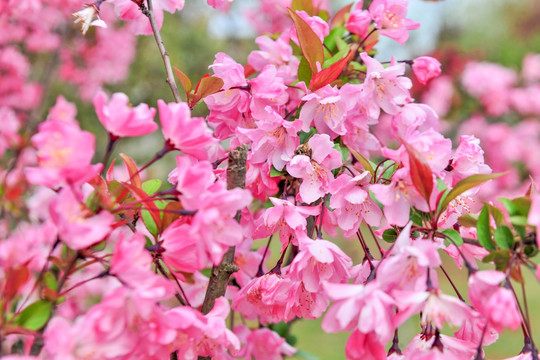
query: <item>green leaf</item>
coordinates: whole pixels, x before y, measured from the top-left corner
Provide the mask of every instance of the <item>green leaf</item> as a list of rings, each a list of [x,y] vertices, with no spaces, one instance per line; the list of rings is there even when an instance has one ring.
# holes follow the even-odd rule
[[[497,199],[501,202],[508,212],[510,216],[518,215],[519,213],[519,211],[517,207],[512,201],[512,200],[504,198],[499,198]]]
[[[145,181],[142,185],[142,189],[144,190],[146,194],[151,195],[157,192],[161,186],[162,185],[162,181],[158,179],[152,179]]]
[[[499,225],[494,233],[494,237],[495,241],[500,248],[505,249],[512,249],[514,244],[514,237],[509,227],[504,225]]]
[[[347,147],[339,144],[340,143],[335,143],[334,145],[334,149],[335,149],[341,153],[342,161],[344,163],[346,162],[349,156],[349,151]]]
[[[537,255],[539,250],[538,249],[536,246],[532,245],[526,245],[524,248],[524,253],[527,257],[531,258]]]
[[[325,47],[333,51],[337,48],[337,43],[343,36],[346,30],[346,28],[342,27],[334,27],[330,32],[328,36],[324,39],[324,43]],[[338,59],[345,55],[345,51]],[[335,58],[337,54],[332,57]]]
[[[55,276],[50,272],[45,272],[43,276],[43,281],[47,288],[54,290],[57,290],[57,280]]]
[[[298,69],[298,79],[299,81],[303,81],[306,85],[307,86],[310,82],[312,78],[313,74],[312,70],[310,68],[309,64],[306,59],[302,56]]]
[[[351,49],[345,57],[334,63],[330,67],[324,68],[313,76],[309,84],[310,90],[315,91],[320,88],[328,84],[337,79],[349,61],[351,60],[355,53],[355,50]]]
[[[522,226],[526,226],[528,225],[526,216],[516,215],[514,216],[510,216],[510,221],[513,225]]]
[[[477,234],[479,242],[483,247],[490,251],[494,251],[496,249],[493,242],[491,238],[490,219],[489,210],[485,204],[479,216],[477,226]]]
[[[286,174],[286,172],[282,170],[282,171],[277,170],[274,166],[272,166],[270,172],[270,177],[275,177],[282,176]]]
[[[42,300],[34,303],[25,308],[15,320],[15,324],[19,325],[29,330],[36,331],[43,327],[48,321],[52,311],[52,305],[50,302]]]
[[[436,178],[436,187],[439,192],[443,191],[448,188],[447,187],[446,183],[441,179],[440,178]]]
[[[488,207],[491,215],[495,221],[496,225],[498,226],[504,224],[504,216],[500,209],[490,204],[487,204]]]
[[[507,266],[510,259],[510,252],[507,250],[495,250],[497,251],[493,251],[481,260],[485,263],[493,262],[495,264],[496,270],[501,271],[505,270]]]
[[[148,210],[142,210],[141,212],[141,216],[146,227],[149,232],[155,237],[156,237],[158,233],[158,229],[156,223],[154,219]]]
[[[313,127],[311,127],[309,132],[300,132],[299,136],[300,140],[300,144],[305,144],[309,139],[313,135],[317,133],[316,129]]]
[[[476,227],[478,221],[479,220],[470,214],[466,214],[459,217],[458,220],[459,225],[462,226],[469,228]]]
[[[444,234],[449,237],[454,245],[459,246],[463,245],[463,240],[459,232],[453,229],[445,229],[441,232]]]
[[[382,235],[383,240],[390,243],[394,243],[396,240],[398,236],[398,235],[395,229],[391,228],[386,230],[385,230]]]
[[[349,148],[349,151],[352,155],[360,164],[363,168],[371,173],[373,179],[374,175],[374,169],[369,160],[366,158],[360,153],[353,150]]]
[[[442,203],[440,211],[444,211],[450,202],[457,197],[466,191],[470,189],[480,185],[485,182],[489,180],[497,178],[506,174],[507,173],[497,173],[495,174],[483,174],[473,175],[462,180],[457,183],[447,196]]]

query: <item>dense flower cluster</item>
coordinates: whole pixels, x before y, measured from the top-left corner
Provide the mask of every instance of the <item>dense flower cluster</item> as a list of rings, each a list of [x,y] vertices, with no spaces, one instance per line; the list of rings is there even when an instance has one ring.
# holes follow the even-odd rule
[[[74,1],[24,1],[2,4],[0,22],[6,29],[0,39],[0,68],[6,79],[0,86],[0,153],[10,158],[1,168],[0,281],[2,352],[11,354],[5,359],[245,359],[274,360],[295,354],[288,333],[292,320],[321,318],[325,332],[351,332],[345,350],[348,359],[483,359],[483,346],[493,343],[504,329],[523,329],[525,342],[522,358],[538,359],[529,319],[516,295],[514,284],[524,285],[521,268],[539,269],[532,259],[538,250],[536,230],[540,228],[540,196],[534,184],[518,198],[483,204],[479,185],[501,176],[499,166],[486,164],[479,138],[464,132],[456,148],[439,130],[438,109],[414,101],[407,64],[420,84],[435,84],[441,73],[440,63],[431,57],[380,62],[372,49],[381,35],[403,44],[420,24],[407,18],[407,0],[376,0],[347,7],[330,17],[326,2],[261,1],[260,30],[276,32],[276,36],[260,35],[244,66],[225,53],[217,53],[210,71],[193,89],[190,79],[176,68],[187,101],[131,105],[126,93],[105,94],[100,85],[122,79],[132,56],[133,34],[159,34],[164,11],[182,10],[183,0],[111,0],[118,18],[129,22],[117,28],[113,15],[102,12],[103,0],[72,10]],[[79,85],[82,98],[92,99],[97,118],[109,134],[110,145],[103,163],[94,163],[95,136],[78,125],[76,107],[61,97],[32,131],[32,110],[40,105],[41,87],[29,80],[30,63],[14,44],[23,40],[28,51],[57,51],[61,78]],[[496,116],[512,108],[523,114],[537,114],[540,65],[538,54],[526,58],[522,76],[526,85],[516,89],[517,74],[492,64],[472,63],[463,72],[463,86]],[[126,154],[121,154],[123,172],[108,161],[117,140],[152,133],[161,128],[164,148],[142,167]],[[176,166],[168,175],[168,186],[158,179],[144,179],[142,171],[169,152],[176,152]],[[95,32],[92,42],[76,36],[71,47],[63,43],[63,24],[71,11],[85,33]],[[467,300],[442,266],[445,256],[468,271]],[[419,321],[420,333],[402,350],[399,346],[399,329],[409,318]],[[338,236],[357,240],[365,258],[357,263],[333,241]],[[192,107],[205,103],[208,116],[192,117]],[[445,294],[438,283],[450,281],[456,295]],[[44,21],[22,15],[30,9],[45,14]],[[271,241],[278,242],[279,253],[269,260]],[[493,264],[494,270],[478,270],[477,260]],[[230,1],[207,1],[213,7],[226,9]],[[440,334],[447,325],[455,330],[454,336]],[[127,43],[128,51],[115,50],[116,43]],[[481,141],[489,144],[490,132],[482,133]],[[174,78],[167,81],[175,94]],[[93,79],[92,69],[101,69]]]

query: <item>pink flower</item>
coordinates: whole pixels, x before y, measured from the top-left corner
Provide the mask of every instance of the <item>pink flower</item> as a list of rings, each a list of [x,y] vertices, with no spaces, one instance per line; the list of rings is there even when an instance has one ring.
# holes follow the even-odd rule
[[[407,40],[409,36],[408,31],[417,29],[420,27],[420,23],[414,21],[406,18],[407,12],[408,0],[374,0],[369,7],[369,11],[379,30],[380,34],[388,37],[403,45]]]
[[[153,33],[148,19],[142,12],[134,1],[128,0],[114,0],[115,11],[121,19],[133,21],[132,26],[133,32],[138,35],[149,35]],[[182,10],[184,5],[184,0],[153,0],[153,8],[158,28],[161,28],[163,21],[163,10],[173,14],[177,10]]]
[[[362,2],[360,2],[350,14],[349,18],[346,25],[347,30],[351,33],[358,35],[360,39],[367,37],[368,29],[371,24],[372,19],[370,13],[366,10],[362,10]]]
[[[258,316],[261,323],[274,323],[291,320],[294,316],[288,309],[289,294],[292,284],[290,280],[274,273],[270,273],[254,279],[240,290],[234,297],[232,303],[232,309],[244,314],[249,319],[253,319]]]
[[[372,332],[366,333],[361,332],[356,328],[351,334],[346,344],[345,350],[346,356],[348,360],[382,360],[386,359],[386,352],[384,344],[378,340],[376,334]]]
[[[252,66],[256,71],[261,71],[266,65],[271,64],[275,65],[277,69],[277,76],[281,77],[286,84],[292,82],[296,79],[299,61],[292,53],[292,49],[289,44],[289,40],[285,38],[285,34],[281,34],[276,40],[272,40],[269,36],[260,36],[255,39],[255,43],[259,46],[260,50],[253,50],[248,56],[248,64]]]
[[[330,207],[333,208],[337,218],[337,225],[346,232],[355,232],[359,227],[363,219],[367,223],[373,226],[379,226],[382,216],[382,211],[374,202],[370,197],[368,185],[370,182],[370,176],[369,172],[365,172],[360,175],[353,177],[347,174],[343,174],[331,182],[329,187],[329,191],[332,195],[330,199]]]
[[[242,348],[237,353],[233,353],[234,357],[247,359],[250,358],[254,358],[260,360],[281,360],[283,359],[282,355],[292,356],[296,353],[296,349],[289,344],[275,332],[267,328],[262,328],[251,330],[244,325],[236,325],[233,330],[243,344]]]
[[[303,180],[300,186],[299,195],[302,200],[307,203],[312,203],[325,195],[328,191],[328,186],[333,179],[332,170],[341,166],[342,162],[341,155],[337,150],[333,148],[333,143],[328,135],[324,134],[315,134],[308,140],[306,148],[307,155],[302,154],[296,155],[287,165],[287,172],[294,177],[299,178]]]
[[[122,93],[114,93],[109,102],[106,94],[101,90],[93,99],[94,106],[98,117],[100,121],[109,133],[117,137],[133,137],[145,135],[157,130],[158,126],[153,120],[155,113],[155,108],[150,108],[145,104],[141,104],[134,108],[130,106],[128,97]]]
[[[38,167],[26,168],[25,173],[30,183],[44,185],[53,188],[57,188],[67,183],[76,184],[81,184],[87,181],[97,174],[101,169],[101,165],[91,165],[90,163],[94,154],[95,144],[95,136],[86,131],[82,131],[76,123],[72,123],[61,121],[46,121],[40,124],[38,133],[31,137],[32,145],[37,149]]]
[[[287,91],[287,87],[284,83],[283,78],[277,76],[277,68],[273,65],[266,65],[254,79],[250,80],[251,91],[252,97],[250,107],[253,116],[256,120],[265,121],[274,112],[283,112],[285,104],[288,102],[289,98]]]
[[[188,155],[180,155],[176,157],[177,167],[170,172],[168,178],[169,182],[172,183],[181,194],[182,198],[186,201],[189,199],[193,199],[196,201],[197,196],[208,189],[217,180],[213,170],[212,164],[207,161],[200,161]]]
[[[76,105],[66,100],[63,96],[59,95],[54,106],[50,109],[47,120],[55,120],[69,122],[74,123],[78,121],[75,118],[77,111]]]
[[[441,66],[440,62],[436,59],[432,57],[427,56],[423,56],[417,58],[413,61],[412,68],[415,75],[420,82],[425,85],[429,81],[434,78],[438,77],[441,73]]]
[[[515,330],[521,325],[521,318],[517,307],[516,300],[511,290],[499,286],[506,278],[504,273],[493,270],[487,270],[485,271],[478,271],[469,277],[469,289],[468,294],[471,305],[487,319],[489,324],[498,332],[500,332],[507,327]]]
[[[300,251],[294,258],[287,271],[287,276],[293,280],[302,281],[306,290],[312,293],[320,292],[323,282],[340,283],[347,282],[351,276],[349,270],[352,264],[352,260],[336,245],[328,241],[321,239],[313,240],[306,238],[300,242]]]
[[[270,200],[274,206],[266,210],[263,215],[264,225],[268,228],[271,233],[279,232],[280,239],[282,243],[282,251],[285,250],[289,243],[289,237],[294,236],[292,240],[293,244],[298,244],[298,239],[307,236],[306,231],[307,222],[306,219],[309,216],[313,216],[318,215],[320,211],[320,207],[296,206],[289,201],[271,197]]]
[[[171,103],[167,104],[160,99],[158,102],[159,115],[162,126],[162,131],[165,138],[174,148],[195,157],[200,160],[204,160],[208,158],[208,151],[209,147],[217,143],[217,139],[213,138],[211,130],[208,127],[203,118],[199,117],[191,118],[191,111],[186,103]]]
[[[339,135],[343,135],[347,132],[344,124],[347,111],[351,106],[353,102],[347,100],[340,94],[340,90],[336,87],[332,87],[327,85],[303,97],[302,100],[306,102],[300,112],[299,118],[302,123],[302,130],[307,133],[313,121],[319,133],[324,134],[328,134],[333,139]]]
[[[0,107],[0,117],[2,120],[2,125],[0,129],[0,156],[3,156],[6,150],[18,146],[21,139],[18,133],[21,125],[19,119],[15,113],[11,108],[5,107]]]
[[[64,242],[71,248],[75,250],[83,249],[103,240],[109,233],[114,222],[114,216],[103,210],[95,216],[72,191],[70,187],[66,187],[61,190],[58,195],[51,203],[50,208],[51,218],[57,228],[60,239]]]
[[[278,170],[281,171],[287,163],[293,158],[295,150],[299,144],[299,139],[297,134],[300,130],[301,124],[299,120],[291,121],[287,121],[274,112],[268,114],[269,116],[263,121],[258,121],[256,127],[252,129],[238,128],[237,131],[241,137],[247,137],[246,141],[252,141],[250,161],[255,164],[261,164],[267,162]]]
[[[451,158],[449,166],[446,168],[444,180],[452,187],[456,185],[459,181],[470,176],[478,174],[488,174],[492,172],[491,168],[486,164],[484,162],[484,151],[480,146],[480,140],[473,136],[469,135],[462,135],[458,146]]]
[[[424,92],[422,96],[421,101],[435,110],[437,114],[441,117],[445,116],[448,112],[452,103],[452,98],[454,93],[454,89],[452,77],[448,75],[442,75],[429,83],[427,91]]]
[[[362,333],[367,334],[372,332],[377,341],[384,344],[392,338],[393,332],[394,300],[387,294],[379,288],[373,282],[367,285],[345,284],[337,284],[325,283],[324,288],[328,297],[334,301],[325,316],[322,323],[323,331],[330,332],[348,331],[356,328]]]
[[[521,75],[524,80],[528,83],[533,83],[540,80],[540,54],[529,53],[523,58],[522,65],[522,70]]]
[[[242,65],[238,63],[228,55],[224,53],[220,52],[215,55],[215,60],[213,64],[209,66],[214,72],[215,75],[224,81],[223,89],[227,90],[232,87],[236,87],[247,86],[247,82],[244,73],[244,69]]]
[[[203,246],[198,246],[197,235],[192,233],[190,226],[181,220],[177,220],[167,227],[161,236],[162,244],[165,251],[162,255],[165,262],[176,271],[180,272],[193,273],[196,271],[204,269],[208,264],[208,257]]]
[[[371,97],[371,101],[377,104],[382,110],[391,115],[395,114],[399,111],[399,107],[410,101],[410,95],[408,89],[412,88],[412,83],[410,79],[402,76],[405,72],[405,63],[396,64],[394,59],[387,68],[376,60],[368,56],[367,53],[361,53],[360,55],[363,61],[367,66],[367,74],[364,84],[364,88],[367,93]],[[380,1],[375,0],[371,6]]]

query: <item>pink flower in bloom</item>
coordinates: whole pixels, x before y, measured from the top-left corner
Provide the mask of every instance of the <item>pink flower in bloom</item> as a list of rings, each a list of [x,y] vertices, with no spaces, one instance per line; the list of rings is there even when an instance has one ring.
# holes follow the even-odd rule
[[[382,360],[386,359],[386,352],[384,344],[380,342],[374,332],[364,333],[356,329],[351,334],[346,344],[345,350],[346,356],[348,360]]]
[[[458,339],[474,344],[479,344],[482,339],[482,345],[486,346],[490,345],[498,339],[499,335],[497,331],[493,327],[485,323],[487,322],[481,314],[475,313],[478,315],[474,317],[467,318],[464,323],[459,330],[454,333],[456,339]],[[484,328],[486,329],[484,332]]]
[[[440,117],[445,116],[448,112],[452,103],[452,98],[454,93],[454,89],[452,77],[448,75],[442,75],[429,83],[427,91],[424,92],[421,99],[423,103],[433,108]]]
[[[412,69],[415,75],[420,82],[425,85],[429,81],[434,78],[438,77],[441,73],[441,66],[440,62],[436,59],[432,57],[427,56],[423,56],[415,59],[412,65]]]
[[[419,132],[423,134],[430,130],[439,131],[439,117],[433,109],[424,104],[408,103],[403,106],[398,113],[391,117],[391,125],[393,132],[393,138],[397,139],[401,138],[408,139],[414,134]]]
[[[410,222],[400,233],[391,251],[379,265],[377,271],[377,277],[378,283],[385,291],[389,292],[395,289],[417,291],[424,291],[426,287],[428,273],[428,269],[435,269],[442,263],[438,253],[439,246],[432,241],[420,239],[413,240],[410,236],[411,222]],[[437,279],[435,271],[429,271],[432,284],[436,287]]]
[[[174,288],[172,283],[163,277],[152,272],[152,258],[149,252],[144,248],[146,241],[143,235],[136,233],[130,236],[128,233],[120,233],[118,241],[115,245],[110,264],[110,273],[116,276],[137,291],[140,296],[156,300],[170,298],[174,293]]]
[[[406,42],[409,36],[408,31],[417,29],[420,27],[420,23],[414,21],[406,18],[407,12],[408,0],[374,0],[369,7],[369,11],[379,30],[380,34],[388,37],[396,41],[402,45]]]
[[[265,121],[273,111],[278,111],[283,109],[289,98],[286,85],[281,77],[277,76],[277,68],[273,65],[266,65],[254,79],[250,80],[252,98],[251,99],[250,109],[253,117],[257,120]]]
[[[455,326],[460,326],[469,318],[476,316],[476,313],[464,302],[454,297],[449,296],[440,292],[440,290],[431,290],[420,292],[394,291],[392,294],[396,300],[398,311],[395,320],[395,326],[398,327],[413,315],[420,312],[421,316],[420,324],[422,327],[431,325],[441,330],[446,322]]]
[[[98,173],[101,169],[101,164],[95,165],[89,165],[94,154],[95,144],[95,136],[88,132],[80,130],[79,126],[75,123],[71,123],[60,121],[46,121],[40,124],[38,133],[33,136],[31,140],[33,145],[37,149],[38,167],[25,168],[26,175],[30,183],[44,185],[53,188],[57,188],[67,183],[78,184],[86,182]]]
[[[167,227],[161,236],[164,253],[162,254],[164,261],[176,271],[181,272],[193,273],[196,271],[204,269],[208,264],[208,258],[206,254],[204,246],[198,246],[198,242],[196,234],[192,234],[190,226],[181,220],[177,220]]]
[[[329,135],[332,140],[339,135],[343,135],[347,132],[344,124],[346,113],[353,103],[352,101],[347,101],[341,96],[339,88],[327,85],[303,97],[302,100],[306,102],[302,108],[299,118],[302,123],[302,130],[307,133],[313,121],[319,133]]]
[[[282,251],[285,250],[289,243],[289,238],[293,236],[292,242],[296,245],[298,244],[298,239],[307,236],[306,231],[307,222],[306,219],[309,216],[314,216],[318,215],[320,211],[320,207],[296,206],[289,201],[271,197],[270,200],[274,206],[266,210],[263,215],[264,225],[269,229],[271,233],[279,232],[280,239],[282,243]]]
[[[247,359],[252,358],[259,360],[283,360],[283,355],[292,356],[296,353],[296,349],[291,346],[275,332],[267,328],[262,328],[251,330],[244,325],[236,325],[233,330],[243,344],[242,348],[237,353],[233,353],[234,357]]]
[[[217,143],[217,139],[213,138],[212,132],[206,124],[203,118],[199,117],[191,118],[191,111],[186,103],[166,103],[160,99],[158,102],[159,115],[162,126],[162,131],[165,138],[174,148],[195,157],[200,160],[206,160],[208,157],[208,148]]]
[[[271,64],[275,65],[277,69],[277,76],[281,77],[285,83],[293,82],[296,76],[299,63],[299,60],[293,56],[291,46],[283,33],[276,40],[272,40],[269,36],[260,36],[255,39],[255,43],[259,46],[260,50],[253,50],[248,56],[248,64],[252,66],[256,71],[261,71],[266,65]]]
[[[224,81],[223,89],[227,90],[232,87],[236,87],[247,86],[247,82],[244,73],[244,69],[242,65],[238,63],[228,55],[224,53],[220,52],[215,55],[215,60],[213,64],[209,66],[214,72],[215,75]]]
[[[410,101],[410,95],[408,89],[412,88],[412,83],[409,78],[402,76],[405,72],[405,63],[400,63],[396,64],[394,58],[390,65],[386,68],[376,60],[370,57],[365,52],[360,54],[363,61],[367,66],[367,73],[364,85],[364,89],[371,97],[371,101],[375,102],[382,110],[391,115],[396,114],[399,110],[399,106],[403,105]],[[373,1],[372,6],[377,2]]]
[[[411,342],[403,353],[406,360],[455,360],[472,359],[476,353],[478,344],[465,341],[443,335],[427,337],[422,337],[421,335],[417,335]]]
[[[352,264],[352,260],[336,245],[328,241],[322,239],[318,239],[314,241],[308,238],[305,238],[299,242],[300,247],[300,251],[294,258],[287,271],[287,277],[297,281],[302,281],[306,290],[313,293],[318,292],[322,289],[322,283],[326,282],[337,283],[342,283],[347,281],[351,276],[349,270]]]
[[[270,114],[264,121],[258,121],[256,128],[250,129],[238,128],[237,131],[240,136],[245,136],[247,140],[252,141],[250,161],[255,164],[259,164],[267,162],[278,170],[281,171],[288,162],[293,158],[295,150],[299,144],[299,139],[297,134],[300,130],[301,123],[297,120],[291,122],[284,119],[275,112]]]
[[[177,167],[170,172],[168,178],[169,182],[172,183],[181,194],[184,203],[191,201],[198,202],[197,197],[199,195],[215,183],[216,177],[213,171],[212,164],[207,161],[199,161],[191,156],[181,155],[176,157]],[[196,206],[195,204],[190,207]]]
[[[115,11],[121,19],[133,21],[132,26],[134,32],[139,35],[148,35],[152,34],[152,29],[147,17],[143,14],[138,5],[134,1],[128,0],[114,0]],[[161,28],[163,21],[163,10],[173,14],[177,10],[182,10],[184,6],[184,0],[153,0],[153,9],[158,28]]]
[[[104,210],[94,216],[91,212],[73,192],[70,187],[66,187],[61,190],[56,198],[54,198],[50,205],[51,218],[57,228],[60,239],[70,247],[75,250],[83,249],[103,240],[109,233],[114,222],[114,216]]]
[[[50,109],[47,120],[55,120],[74,123],[78,121],[75,119],[77,112],[77,108],[74,104],[66,100],[63,96],[59,95],[54,106]]]
[[[366,37],[368,32],[368,29],[371,24],[372,19],[370,13],[366,10],[362,10],[362,2],[359,2],[356,6],[354,10],[350,14],[346,26],[347,30],[351,33],[358,35],[362,39]]]
[[[288,309],[287,303],[290,297],[290,292],[292,284],[289,278],[283,278],[281,275],[270,273],[254,279],[240,290],[234,297],[232,303],[232,309],[244,314],[249,319],[253,319],[258,316],[261,323],[276,323],[282,321],[289,321],[295,316]]]
[[[516,330],[521,324],[521,318],[518,311],[516,301],[511,290],[500,286],[506,277],[504,273],[493,270],[487,270],[485,271],[478,271],[469,277],[469,287],[468,294],[471,305],[487,319],[489,324],[499,333],[506,327]]]
[[[406,225],[409,219],[409,211],[411,204],[422,211],[428,211],[427,202],[418,193],[415,189],[410,178],[410,170],[407,168],[401,168],[396,171],[392,177],[392,181],[389,185],[377,184],[371,185],[370,189],[372,190],[376,197],[384,206],[384,213],[387,220],[390,224],[394,224],[400,226]]]
[[[94,106],[99,119],[108,132],[116,137],[133,137],[145,135],[157,130],[158,126],[153,120],[155,113],[155,108],[149,108],[147,104],[141,104],[134,108],[130,106],[128,97],[122,93],[114,93],[109,102],[106,94],[101,90],[93,99]]]
[[[328,135],[324,134],[315,134],[307,141],[307,156],[301,153],[295,156],[287,165],[287,172],[292,176],[303,180],[300,186],[299,195],[302,200],[308,204],[313,202],[324,196],[328,191],[328,186],[333,179],[332,170],[341,166],[342,161],[340,152],[333,148],[333,143]]]
[[[247,164],[246,181],[246,189],[249,189],[254,198],[264,201],[269,197],[277,193],[278,189],[278,185],[281,179],[280,177],[271,177],[270,174],[271,165],[267,162],[260,164],[253,164],[248,160]]]
[[[461,135],[459,144],[450,160],[450,165],[446,168],[444,180],[450,186],[454,186],[463,179],[476,174],[487,174],[491,173],[491,169],[488,165],[484,163],[484,152],[480,145],[480,140],[473,136],[469,135]]]
[[[325,283],[324,288],[328,297],[334,301],[323,319],[322,326],[323,330],[327,332],[333,332],[348,331],[356,328],[362,333],[366,334],[373,333],[378,342],[384,344],[392,338],[394,329],[393,325],[394,307],[394,300],[374,283],[366,285]]]
[[[370,182],[370,173],[366,171],[360,175],[353,177],[347,174],[343,174],[331,182],[329,187],[329,191],[332,195],[330,199],[330,207],[333,208],[337,218],[337,225],[346,232],[355,232],[359,227],[363,219],[370,225],[375,226],[379,226],[382,216],[382,211],[374,202],[370,197],[368,190],[368,185]]]

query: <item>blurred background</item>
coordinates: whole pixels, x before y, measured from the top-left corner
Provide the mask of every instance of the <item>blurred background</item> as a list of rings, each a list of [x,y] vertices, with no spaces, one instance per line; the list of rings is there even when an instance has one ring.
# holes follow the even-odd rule
[[[394,55],[399,60],[412,59],[420,55],[434,54],[443,64],[443,72],[456,69],[444,69],[450,58],[465,58],[483,61],[496,62],[516,70],[520,70],[523,57],[530,52],[540,53],[540,0],[454,0],[432,1],[410,0],[408,17],[422,24],[420,30],[412,31],[410,39],[405,46],[401,46],[392,40],[382,37],[379,46],[378,61],[387,61]],[[256,34],[251,24],[246,20],[244,13],[256,5],[256,1],[236,0],[227,13],[212,9],[203,1],[187,0],[184,10],[173,15],[166,13],[162,32],[162,36],[173,64],[191,77],[195,82],[206,73],[217,52],[225,52],[241,63],[246,63],[247,55],[256,48],[253,39]],[[127,94],[134,105],[144,102],[156,108],[157,99],[173,101],[170,91],[165,82],[164,67],[152,36],[139,36],[137,42],[137,52],[128,77],[124,82],[106,88],[110,93],[120,91]],[[345,359],[344,349],[348,334],[324,334],[320,328],[320,321],[298,321],[292,327],[292,333],[297,337],[298,359]],[[101,161],[108,140],[105,132],[99,123],[91,104],[79,102],[73,85],[55,83],[47,96],[45,109],[51,107],[59,93],[78,105],[78,117],[83,127],[98,135],[96,160]],[[141,163],[148,161],[162,146],[161,134],[157,133],[131,141],[124,139],[118,145],[114,153],[124,152],[129,154]],[[523,346],[521,332],[513,333],[506,331],[498,342],[486,348],[487,358],[496,359],[517,355]],[[524,273],[529,291],[528,297],[533,321],[532,330],[536,340],[540,340],[540,286],[530,273]],[[400,328],[400,344],[403,349],[418,331],[418,324],[411,321]],[[170,155],[169,159],[149,169],[150,176],[165,178],[175,155]],[[453,111],[446,116],[449,123],[456,123],[464,120],[472,114],[463,106],[463,110]],[[363,256],[356,243],[344,241],[340,244],[359,261]],[[464,288],[467,274],[458,272],[455,264],[447,262],[446,267]],[[330,1],[334,11],[349,3],[345,1]],[[446,282],[441,279],[441,286],[446,293],[453,294]],[[195,109],[197,114],[205,115],[204,105]],[[457,329],[445,329],[444,333],[452,333]]]

